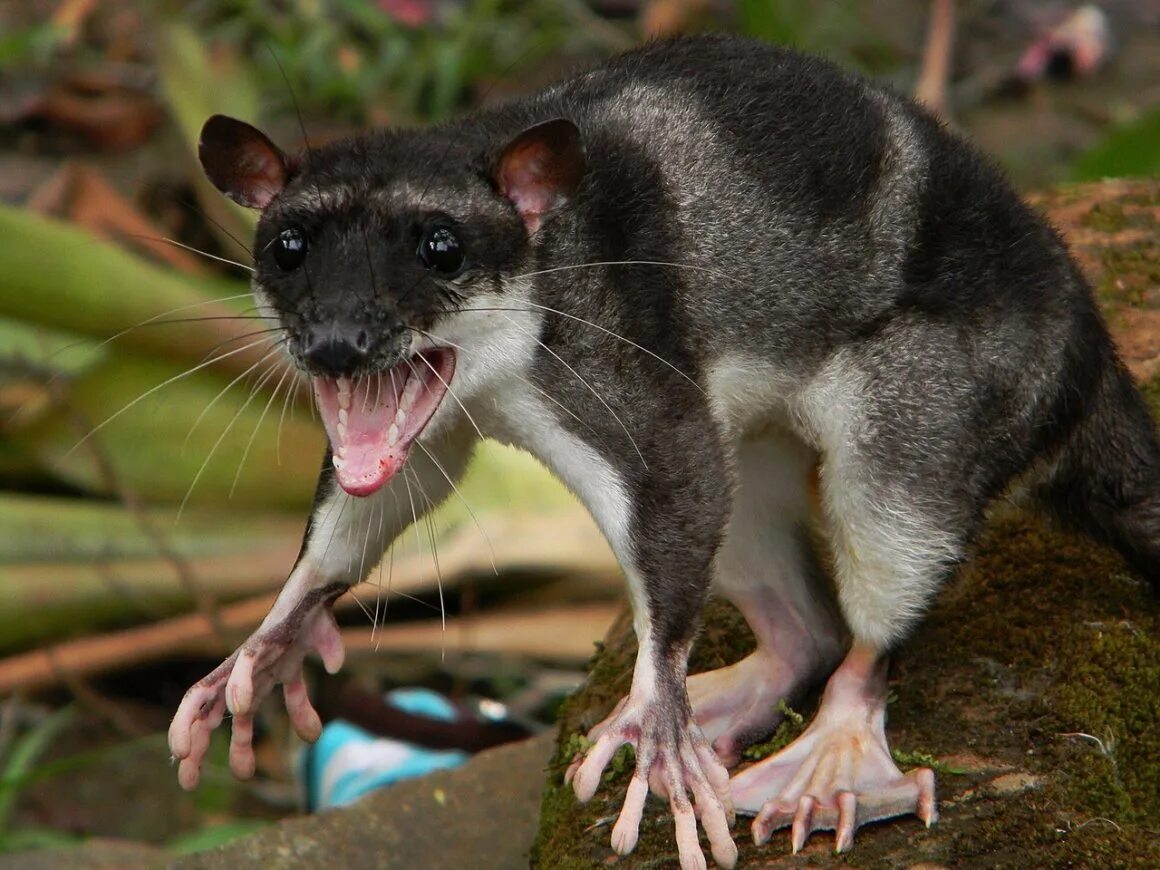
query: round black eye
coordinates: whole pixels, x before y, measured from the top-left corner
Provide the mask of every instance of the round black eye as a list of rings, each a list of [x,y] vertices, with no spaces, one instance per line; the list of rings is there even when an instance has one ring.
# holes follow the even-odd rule
[[[280,268],[285,271],[291,271],[299,267],[305,259],[307,248],[307,243],[305,235],[301,228],[296,226],[290,226],[280,231],[273,243],[273,253],[275,261]]]
[[[465,257],[463,247],[456,235],[448,227],[437,227],[428,230],[421,239],[417,253],[420,261],[428,268],[444,276],[451,277],[459,273],[463,266]]]

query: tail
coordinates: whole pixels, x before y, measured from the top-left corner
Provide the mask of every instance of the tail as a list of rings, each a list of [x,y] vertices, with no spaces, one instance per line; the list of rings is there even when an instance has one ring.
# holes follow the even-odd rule
[[[1065,441],[1054,468],[1039,493],[1050,509],[1067,523],[1116,548],[1133,569],[1149,581],[1156,592],[1160,594],[1160,442],[1147,403],[1114,353],[1108,355],[1076,424]]]

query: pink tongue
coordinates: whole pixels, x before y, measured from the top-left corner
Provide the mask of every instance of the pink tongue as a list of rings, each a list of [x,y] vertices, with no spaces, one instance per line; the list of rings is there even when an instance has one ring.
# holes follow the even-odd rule
[[[400,441],[396,416],[398,412],[398,394],[392,388],[388,376],[359,378],[354,383],[346,413],[339,411],[335,435],[339,436],[333,440],[335,456],[340,460],[333,465],[340,486],[352,495],[369,495],[393,477],[407,459],[407,445]],[[338,404],[344,404],[340,395]],[[390,444],[393,433],[395,442]]]
[[[353,380],[315,377],[314,384],[320,410],[332,447],[336,478],[340,486],[351,495],[364,496],[375,492],[401,468],[406,459],[409,445],[400,438],[396,421],[399,394],[404,384],[398,383],[398,392],[392,386],[390,372]],[[392,433],[395,437],[395,444],[390,443]]]
[[[433,350],[398,364],[394,369],[355,379],[345,378],[315,377],[313,381],[317,402],[332,448],[336,479],[344,491],[355,496],[367,496],[382,487],[405,464],[411,444],[423,429],[439,405],[454,370],[454,357],[448,350]]]

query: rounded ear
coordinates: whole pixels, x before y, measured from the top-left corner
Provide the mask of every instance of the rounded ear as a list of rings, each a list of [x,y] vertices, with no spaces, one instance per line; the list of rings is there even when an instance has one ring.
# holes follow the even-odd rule
[[[585,172],[586,163],[579,131],[570,120],[559,118],[529,127],[513,139],[504,149],[497,163],[494,180],[497,190],[514,204],[530,234],[536,232],[544,215],[574,194]]]
[[[228,197],[242,205],[253,208],[265,208],[282,190],[290,175],[289,159],[265,134],[247,123],[222,115],[213,115],[203,124],[198,149],[199,160],[209,180]]]

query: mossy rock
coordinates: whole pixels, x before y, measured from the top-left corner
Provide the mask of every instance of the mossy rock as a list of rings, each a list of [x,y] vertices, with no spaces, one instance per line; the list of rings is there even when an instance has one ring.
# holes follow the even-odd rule
[[[940,822],[928,831],[913,817],[874,825],[859,831],[853,852],[834,856],[832,834],[816,833],[801,855],[791,858],[785,831],[761,848],[751,842],[748,818],[739,818],[733,830],[743,867],[790,865],[1029,867],[1160,867],[1160,608],[1154,595],[1113,553],[1083,538],[1059,531],[1040,518],[1005,508],[992,516],[972,558],[943,593],[928,617],[893,661],[887,734],[894,749],[939,761]],[[1058,190],[1037,200],[1064,233],[1099,295],[1127,362],[1152,397],[1160,397],[1160,258],[1160,181],[1118,181]],[[577,741],[628,689],[636,646],[627,612],[612,629],[592,660],[589,680],[562,712],[557,752],[548,773],[533,863],[542,868],[581,868],[615,863],[630,867],[671,867],[677,864],[671,817],[664,803],[651,797],[634,854],[617,860],[608,843],[622,801],[631,764],[611,772],[593,800],[581,806],[561,779]],[[722,601],[711,601],[690,667],[695,672],[734,662],[752,649],[753,638],[737,612]]]

